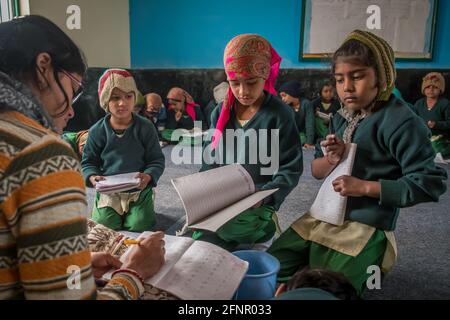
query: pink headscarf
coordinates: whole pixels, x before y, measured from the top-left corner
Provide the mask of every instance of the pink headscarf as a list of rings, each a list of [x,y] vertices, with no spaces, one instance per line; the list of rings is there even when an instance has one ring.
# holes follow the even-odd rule
[[[185,106],[187,114],[191,117],[194,122],[196,119],[195,106],[199,105],[198,104],[194,102],[194,101],[191,95],[184,90],[180,88],[176,87],[173,87],[169,92],[167,96],[168,99],[173,99],[183,101],[185,102]]]
[[[224,65],[228,80],[234,80],[240,78],[261,78],[265,79],[265,84],[264,89],[270,93],[276,95],[277,93],[274,87],[278,75],[281,62],[282,59],[267,40],[260,36],[255,34],[244,34],[235,37],[227,44],[224,54]],[[235,103],[235,97],[230,87],[229,89],[219,116],[212,142],[213,149],[215,149],[222,135],[224,129],[230,118],[231,109]]]

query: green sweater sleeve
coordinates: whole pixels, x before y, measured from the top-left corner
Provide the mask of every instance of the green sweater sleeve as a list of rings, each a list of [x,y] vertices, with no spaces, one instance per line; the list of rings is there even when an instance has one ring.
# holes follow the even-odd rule
[[[446,185],[444,181],[447,177],[446,171],[434,165],[434,153],[429,140],[429,132],[425,126],[416,118],[410,117],[395,130],[388,138],[387,145],[391,153],[399,163],[402,169],[403,176],[396,180],[390,180],[384,179],[380,180],[381,188],[380,205],[390,206],[399,208],[412,206],[422,202],[438,201],[439,196],[446,191]]]
[[[221,103],[213,109],[213,110],[210,117],[210,129],[208,130],[208,134],[205,138],[202,149],[202,154],[205,154],[206,149],[210,146],[212,137],[214,133],[215,125],[217,122],[220,112],[222,104],[223,103]],[[219,167],[219,165],[211,162],[212,159],[207,158],[206,160],[204,156],[202,158],[202,166],[200,170],[200,172],[206,171]],[[206,152],[206,155],[208,155],[208,152]]]
[[[312,145],[314,144],[315,130],[315,118],[313,107],[311,102],[307,101],[304,105],[305,111],[305,119],[306,143]]]
[[[149,174],[152,178],[150,184],[152,187],[156,187],[157,183],[163,172],[165,168],[165,158],[163,154],[159,143],[158,136],[155,126],[151,125],[141,127],[142,136],[141,141],[145,142],[145,152],[144,156],[145,166],[144,173]]]
[[[278,210],[285,198],[297,185],[300,177],[303,171],[303,167],[302,148],[298,130],[295,124],[293,110],[290,108],[291,116],[289,117],[284,117],[280,116],[278,125],[280,138],[279,141],[279,169],[272,177],[271,181],[262,186],[260,190],[265,190],[279,188],[280,190],[273,195],[273,206]]]
[[[450,103],[449,101],[445,101],[448,102],[441,107],[443,110],[442,109],[443,117],[444,119],[441,121],[437,121],[435,127],[436,129],[441,130],[446,130],[448,131],[448,135],[450,135]]]
[[[92,127],[89,131],[88,139],[84,148],[82,158],[81,164],[82,172],[85,182],[86,186],[93,187],[89,179],[89,177],[97,175],[102,175],[101,160],[100,156],[103,148],[104,142],[103,135],[100,134],[101,128],[102,127],[97,124]]]

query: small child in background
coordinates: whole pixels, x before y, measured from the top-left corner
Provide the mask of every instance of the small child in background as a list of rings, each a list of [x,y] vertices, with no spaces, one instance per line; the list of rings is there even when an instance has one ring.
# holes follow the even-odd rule
[[[422,85],[422,94],[426,96],[416,102],[413,108],[414,112],[420,117],[421,117],[426,125],[430,130],[432,135],[431,139],[433,148],[437,154],[441,154],[444,159],[450,157],[450,101],[442,96],[445,91],[445,80],[441,73],[433,72],[424,77]]]
[[[340,108],[340,103],[335,97],[335,90],[331,82],[327,81],[322,84],[320,88],[320,93],[319,97],[312,101],[312,107],[314,111],[315,115],[315,124],[316,140],[324,139],[328,132],[328,128],[329,120],[330,115],[334,116]]]
[[[190,94],[181,88],[173,87],[167,95],[168,108],[166,125],[165,130],[162,131],[162,137],[167,141],[172,142],[172,132],[177,129],[194,130],[194,121],[202,121],[202,128],[197,128],[201,130],[207,125],[204,122],[203,114],[199,105],[194,100]]]
[[[83,150],[87,140],[89,130],[82,130],[84,131],[76,132],[66,132],[62,134],[61,138],[70,144],[70,145],[75,152],[78,156],[81,161],[82,158]]]
[[[216,106],[224,101],[228,91],[229,87],[229,86],[228,82],[223,82],[213,88],[213,93],[214,99],[210,101],[206,107],[204,109],[204,114],[207,127],[208,128],[210,128],[211,124],[211,115]]]
[[[359,300],[356,290],[343,274],[324,269],[310,269],[307,267],[300,271],[299,271],[286,283],[281,284],[275,295],[277,300]]]
[[[98,223],[115,230],[123,230],[135,232],[143,232],[151,229],[156,222],[152,188],[157,186],[157,182],[165,169],[165,159],[160,147],[157,133],[153,124],[147,119],[138,115],[133,112],[138,94],[138,90],[134,79],[128,71],[120,69],[109,69],[100,77],[98,93],[101,107],[105,109],[107,115],[96,123],[89,131],[89,135],[83,154],[81,165],[87,187],[93,187],[106,176],[137,172],[141,182],[137,189],[121,193],[106,194],[97,192],[92,213],[92,219]]]
[[[151,121],[155,126],[159,132],[164,131],[167,118],[167,112],[165,107],[163,104],[161,96],[155,93],[150,93],[145,96],[145,107],[141,115],[145,117]]]
[[[284,83],[280,88],[280,96],[284,103],[292,107],[295,113],[295,119],[300,135],[302,146],[306,148],[315,148],[315,125],[314,112],[311,103],[308,99],[300,97],[302,96],[301,83],[295,80]]]

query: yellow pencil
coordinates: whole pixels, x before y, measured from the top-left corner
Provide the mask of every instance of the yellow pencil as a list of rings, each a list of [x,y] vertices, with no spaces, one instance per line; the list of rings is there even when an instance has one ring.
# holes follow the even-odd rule
[[[127,245],[131,245],[138,244],[138,245],[140,244],[140,240],[136,240],[128,239],[129,240],[124,240],[124,244]]]

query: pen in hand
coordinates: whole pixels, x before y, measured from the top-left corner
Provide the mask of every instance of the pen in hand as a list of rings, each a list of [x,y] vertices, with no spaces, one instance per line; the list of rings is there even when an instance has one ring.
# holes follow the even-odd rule
[[[123,243],[126,245],[135,245],[135,244],[139,245],[140,244],[140,240],[127,239],[126,241],[125,239]]]

